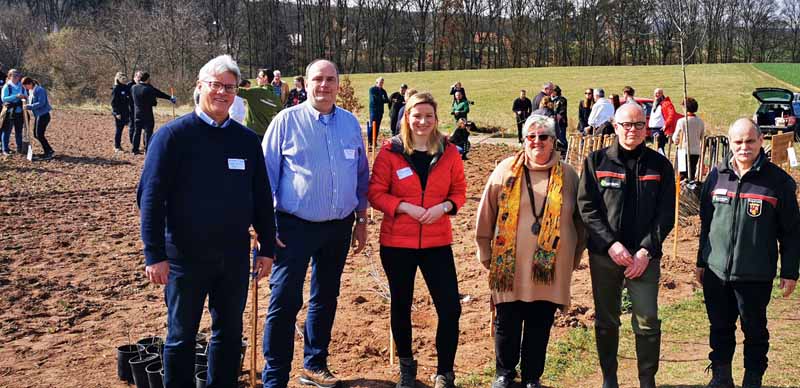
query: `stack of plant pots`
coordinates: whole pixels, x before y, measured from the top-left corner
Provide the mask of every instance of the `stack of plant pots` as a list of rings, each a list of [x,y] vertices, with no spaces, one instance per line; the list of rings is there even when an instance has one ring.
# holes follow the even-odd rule
[[[164,340],[160,337],[147,337],[140,340],[135,344],[129,344],[123,345],[117,348],[117,374],[120,379],[130,384],[135,384],[137,388],[163,388],[163,373],[162,362],[163,346]]]

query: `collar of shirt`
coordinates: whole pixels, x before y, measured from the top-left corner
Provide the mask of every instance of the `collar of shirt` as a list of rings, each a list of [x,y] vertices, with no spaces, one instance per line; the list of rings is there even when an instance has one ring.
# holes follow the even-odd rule
[[[321,121],[324,125],[328,125],[331,121],[335,119],[337,108],[335,104],[334,104],[331,112],[327,114],[324,114],[315,109],[309,100],[304,101],[304,105],[307,110],[315,119]]]
[[[220,125],[211,118],[211,117],[201,110],[199,106],[196,106],[195,112],[201,120],[213,127],[225,128],[229,125],[231,120],[229,115]]]

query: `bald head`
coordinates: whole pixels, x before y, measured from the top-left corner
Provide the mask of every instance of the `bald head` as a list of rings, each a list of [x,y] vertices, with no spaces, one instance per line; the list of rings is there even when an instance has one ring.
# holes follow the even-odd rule
[[[755,123],[746,117],[735,121],[730,127],[728,133],[729,144],[735,164],[740,174],[742,174],[751,168],[758,157],[763,143],[763,136]]]
[[[645,116],[644,112],[638,104],[623,104],[615,113],[614,118],[616,123],[629,122],[642,122],[645,120]]]
[[[752,120],[748,118],[740,118],[733,123],[729,128],[728,134],[729,140],[735,135],[751,136],[756,137],[760,135],[760,131],[756,124]]]
[[[646,136],[646,125],[644,113],[638,104],[624,104],[616,111],[614,119],[615,123],[615,130],[620,146],[628,150],[632,150],[642,144]]]

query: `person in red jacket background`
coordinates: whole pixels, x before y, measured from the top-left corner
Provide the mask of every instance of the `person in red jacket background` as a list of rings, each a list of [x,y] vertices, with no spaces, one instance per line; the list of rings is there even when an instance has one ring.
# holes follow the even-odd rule
[[[458,343],[460,308],[457,278],[452,249],[452,229],[450,219],[466,201],[466,185],[462,161],[456,146],[450,143],[438,129],[437,105],[430,92],[413,95],[407,102],[400,133],[384,143],[375,160],[367,197],[374,208],[384,213],[380,231],[380,258],[387,277],[391,294],[391,326],[400,362],[400,380],[396,387],[414,387],[417,367],[411,348],[411,310],[416,272],[419,267],[426,282],[439,318],[436,337],[438,362],[434,388],[454,388],[453,364]]]

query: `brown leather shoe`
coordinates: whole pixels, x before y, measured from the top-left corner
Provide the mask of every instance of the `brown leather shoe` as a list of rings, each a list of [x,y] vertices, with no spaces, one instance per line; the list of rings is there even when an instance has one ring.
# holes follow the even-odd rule
[[[304,368],[299,380],[303,385],[312,385],[321,388],[332,388],[338,386],[339,380],[326,368],[315,371]]]

